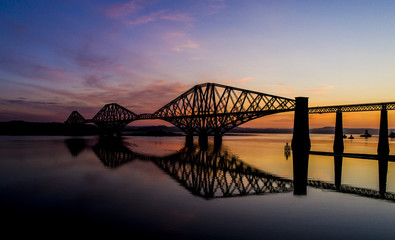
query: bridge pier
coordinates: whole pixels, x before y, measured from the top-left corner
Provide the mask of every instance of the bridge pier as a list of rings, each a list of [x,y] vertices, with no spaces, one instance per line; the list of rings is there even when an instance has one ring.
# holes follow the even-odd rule
[[[311,145],[310,141],[309,132],[309,127],[308,104],[308,97],[296,97],[295,100],[294,126],[293,130],[292,147],[292,152],[301,152],[305,153],[305,152],[309,153]]]
[[[339,108],[336,112],[335,134],[333,149],[334,153],[337,154],[342,154],[344,151],[343,132],[342,115],[342,113],[340,109]]]
[[[308,98],[304,97],[296,97],[295,107],[294,124],[292,144],[293,160],[294,189],[294,195],[306,195],[307,193],[308,165],[309,155],[311,145],[310,141],[309,132],[308,103]]]
[[[219,133],[215,133],[214,136],[214,146],[217,147],[221,145],[222,143],[222,135]]]
[[[388,165],[388,158],[385,156],[381,156],[378,161],[379,175],[379,191],[380,197],[384,197],[386,192],[387,181]]]
[[[202,149],[207,149],[208,147],[208,136],[206,132],[200,132],[199,135],[199,144]]]
[[[381,112],[380,123],[379,138],[378,147],[377,152],[378,150],[378,155],[383,155],[381,156],[389,155],[390,150],[389,149],[388,130],[388,116],[387,112],[386,105],[383,105],[382,108]]]
[[[193,132],[188,132],[186,135],[186,144],[187,146],[191,146],[193,145],[193,141],[194,135],[193,137]]]
[[[334,161],[335,177],[335,185],[337,189],[340,189],[341,184],[342,170],[343,156],[339,155],[335,155],[334,157]]]

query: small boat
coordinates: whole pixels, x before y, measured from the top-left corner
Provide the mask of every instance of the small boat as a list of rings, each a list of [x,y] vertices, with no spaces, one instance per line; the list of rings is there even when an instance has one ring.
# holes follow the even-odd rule
[[[368,133],[368,130],[365,130],[365,133],[359,136],[362,137],[371,137],[371,134]]]
[[[395,138],[395,133],[391,131],[391,133],[389,135],[390,138]]]
[[[352,133],[349,138],[350,139],[354,139],[354,136],[353,138]]]
[[[284,151],[291,151],[291,147],[290,144],[289,146],[287,142],[286,145],[284,147]]]
[[[344,134],[343,137],[345,139],[348,137]]]

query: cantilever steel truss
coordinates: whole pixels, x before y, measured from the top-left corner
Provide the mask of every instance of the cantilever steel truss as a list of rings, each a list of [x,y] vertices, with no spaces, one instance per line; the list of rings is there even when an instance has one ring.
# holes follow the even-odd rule
[[[165,120],[173,124],[185,132],[190,134],[194,133],[204,133],[208,135],[217,134],[221,135],[233,128],[248,121],[267,115],[282,112],[294,110],[295,100],[276,96],[247,90],[211,83],[197,85],[175,99],[154,113],[152,117]]]
[[[65,122],[67,124],[81,124],[86,122],[86,120],[81,114],[76,111],[73,111]]]
[[[270,193],[274,193],[289,192],[293,190],[294,184],[292,180],[287,179],[275,176],[250,166],[232,154],[219,149],[211,149],[204,151],[196,146],[182,149],[175,154],[167,156],[159,157],[136,153],[130,150],[122,141],[114,139],[105,140],[101,139],[92,149],[105,167],[116,168],[128,163],[136,159],[152,162],[160,168],[193,194],[208,199],[234,197],[250,195],[260,195]],[[337,186],[332,183],[315,180],[308,180],[307,185],[315,188],[324,189],[371,198],[383,199],[395,202],[395,194],[390,192],[381,193],[377,190],[367,189],[345,185]]]
[[[92,122],[98,125],[102,129],[109,131],[115,132],[120,130],[129,123],[135,120],[144,119],[161,119],[172,123],[187,134],[202,133],[208,135],[221,135],[233,128],[248,121],[267,115],[282,112],[294,110],[295,104],[295,100],[253,91],[212,83],[205,83],[193,87],[169,103],[152,114],[144,114],[138,115],[119,105],[114,103],[105,105],[91,120],[77,121],[66,121],[66,123],[73,123]]]
[[[207,151],[203,151],[197,147],[183,148],[178,153],[163,157],[151,156],[132,152],[120,141],[113,141],[101,141],[92,148],[96,155],[106,167],[115,168],[132,161],[138,159],[152,162],[169,175],[194,195],[202,197],[206,199],[268,194],[269,193],[279,193],[292,191],[293,187],[293,181],[275,176],[254,168],[244,163],[236,157],[226,152],[216,149],[211,149]]]
[[[115,132],[119,131],[129,123],[132,121],[137,119],[138,117],[136,114],[121,106],[115,103],[105,105],[92,119],[92,122],[96,124],[101,128],[107,131],[111,131]]]
[[[115,103],[107,104],[90,120],[85,120],[78,112],[74,111],[64,123],[77,124],[89,122],[93,122],[102,129],[109,132],[118,132],[125,126],[133,121],[141,119],[161,119],[170,122],[186,133],[189,134],[222,135],[233,128],[251,120],[264,116],[281,112],[292,111],[295,109],[295,100],[258,92],[233,87],[212,83],[205,83],[193,87],[152,114],[142,114],[138,115]],[[389,102],[385,103],[360,104],[316,107],[309,108],[309,114],[320,113],[333,113],[338,111],[345,112],[389,110],[395,110],[395,102]]]

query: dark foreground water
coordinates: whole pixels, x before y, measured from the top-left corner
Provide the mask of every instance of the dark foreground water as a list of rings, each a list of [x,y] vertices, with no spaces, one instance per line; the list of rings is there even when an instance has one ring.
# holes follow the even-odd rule
[[[225,136],[220,150],[210,145],[208,149],[203,151],[198,147],[184,147],[184,137],[127,137],[120,141],[106,141],[93,137],[79,138],[57,137],[0,137],[0,216],[2,220],[1,229],[3,236],[11,233],[12,238],[37,236],[54,239],[61,237],[99,237],[144,239],[151,237],[158,239],[395,239],[395,166],[392,161],[382,167],[377,160],[346,158],[336,162],[333,156],[309,155],[307,194],[294,191],[292,155],[284,151],[284,146],[293,136],[285,134],[257,134],[248,136]],[[377,146],[377,136],[367,139],[358,138],[345,140],[345,152],[375,154]],[[311,135],[312,151],[331,151],[333,139],[331,135]],[[395,142],[391,140],[391,154],[395,153]]]

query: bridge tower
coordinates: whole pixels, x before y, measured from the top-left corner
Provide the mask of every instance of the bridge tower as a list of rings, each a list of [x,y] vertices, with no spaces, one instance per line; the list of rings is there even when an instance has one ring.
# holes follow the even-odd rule
[[[186,133],[186,141],[189,142],[193,141],[193,135],[199,136],[199,143],[204,146],[208,141],[208,136],[214,136],[214,144],[219,144],[222,140],[223,134],[240,125],[248,121],[267,115],[294,110],[295,100],[253,91],[212,83],[205,83],[193,87],[163,107],[152,114],[153,118],[162,119],[171,123]]]
[[[107,104],[92,118],[92,122],[98,126],[101,131],[101,135],[120,135],[120,132],[126,125],[135,120],[138,119],[138,115],[119,105],[115,103],[110,103],[112,104]]]
[[[292,143],[293,161],[294,183],[294,195],[306,195],[307,193],[308,164],[310,148],[311,146],[309,134],[309,128],[308,105],[308,97],[298,97],[294,99],[296,100],[294,118],[294,123]]]

